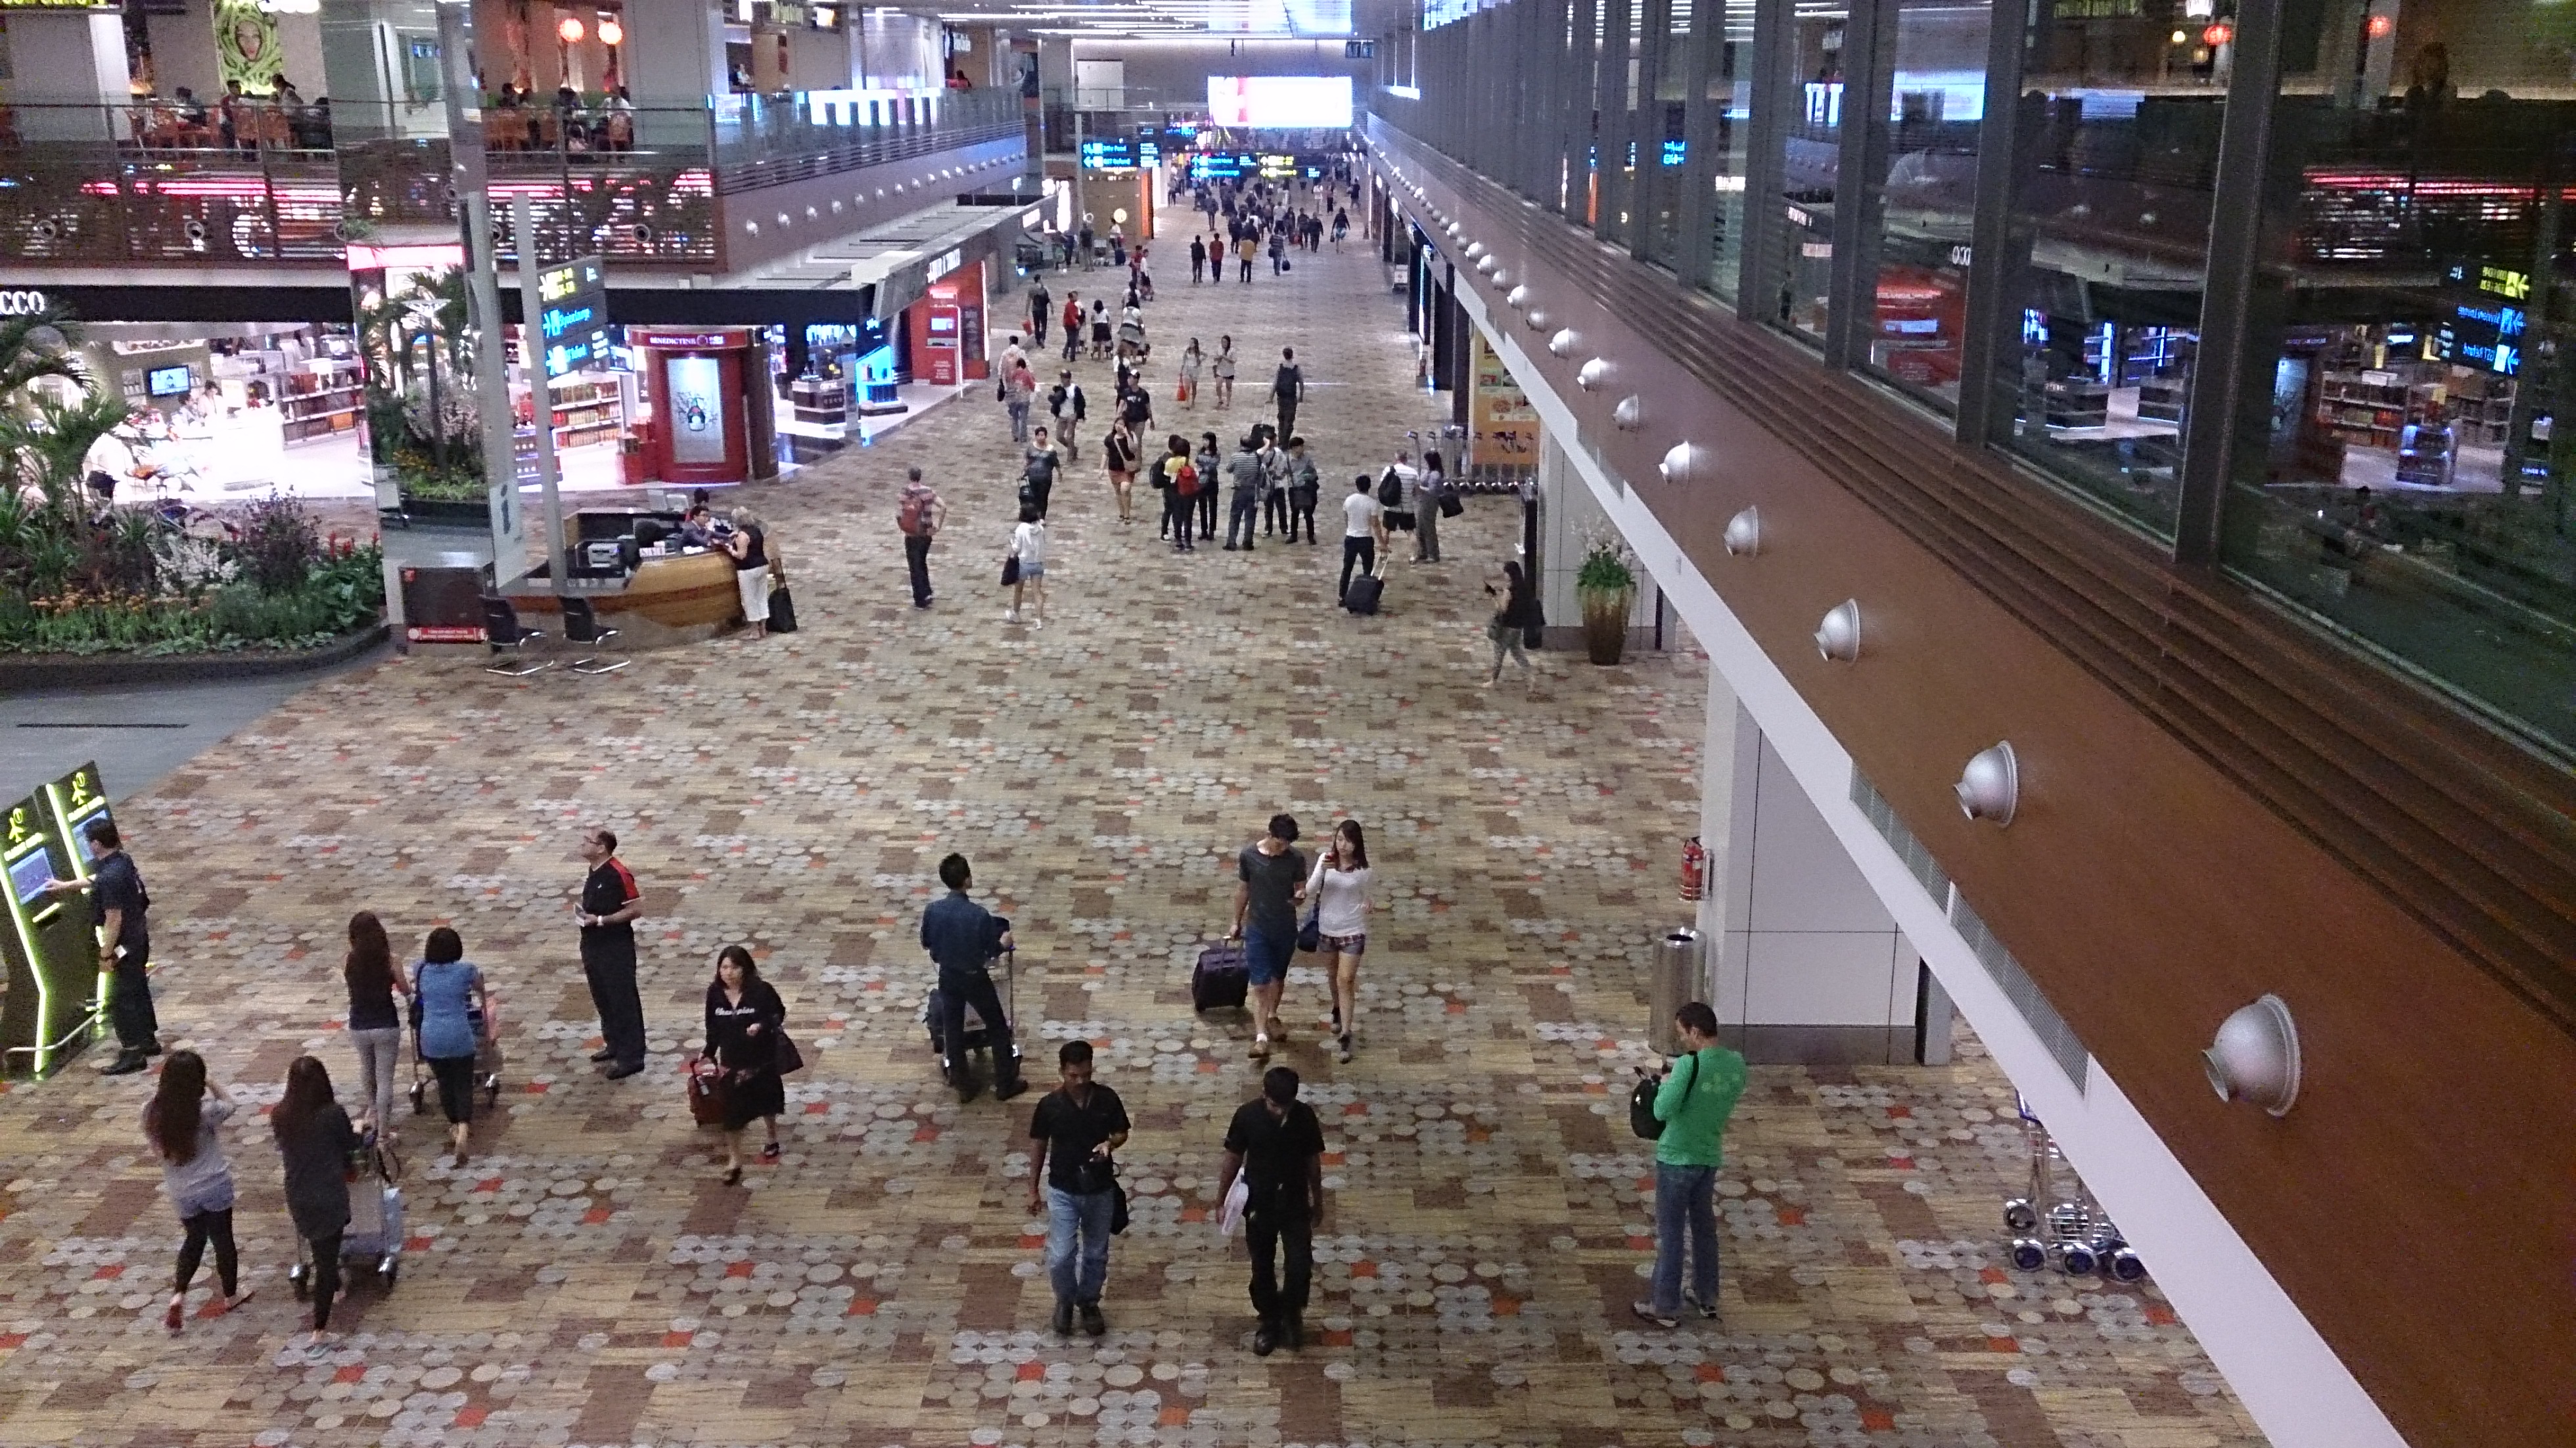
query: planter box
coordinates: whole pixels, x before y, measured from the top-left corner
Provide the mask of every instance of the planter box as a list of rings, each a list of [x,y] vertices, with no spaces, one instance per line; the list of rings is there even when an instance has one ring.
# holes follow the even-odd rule
[[[380,620],[319,648],[297,651],[250,649],[220,653],[145,656],[130,654],[58,655],[0,655],[0,688],[13,691],[122,684],[190,682],[285,674],[327,667],[351,660],[384,644],[390,637],[390,624]]]

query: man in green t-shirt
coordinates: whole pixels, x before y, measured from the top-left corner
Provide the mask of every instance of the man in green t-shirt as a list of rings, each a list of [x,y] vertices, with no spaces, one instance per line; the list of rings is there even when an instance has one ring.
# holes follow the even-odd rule
[[[1708,1003],[1694,1001],[1681,1007],[1674,1019],[1686,1053],[1665,1072],[1653,1103],[1653,1116],[1665,1126],[1657,1141],[1655,1202],[1657,1257],[1651,1280],[1652,1299],[1632,1304],[1636,1316],[1666,1329],[1676,1326],[1686,1300],[1706,1319],[1718,1317],[1719,1268],[1713,1190],[1723,1158],[1723,1132],[1747,1081],[1743,1055],[1718,1045],[1716,1016]],[[1682,1291],[1686,1231],[1693,1288]]]

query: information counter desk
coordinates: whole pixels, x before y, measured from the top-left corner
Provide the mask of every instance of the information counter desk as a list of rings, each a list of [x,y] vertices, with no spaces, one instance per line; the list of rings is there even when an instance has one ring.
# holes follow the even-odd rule
[[[740,600],[732,557],[718,549],[683,549],[676,540],[676,515],[613,511],[585,511],[566,519],[567,545],[585,550],[590,544],[634,539],[639,531],[661,537],[659,543],[628,551],[632,571],[594,571],[575,568],[565,591],[590,602],[601,626],[620,630],[619,648],[644,648],[702,640],[721,633],[740,619]],[[507,592],[527,625],[562,640],[559,604],[544,577],[528,579]]]

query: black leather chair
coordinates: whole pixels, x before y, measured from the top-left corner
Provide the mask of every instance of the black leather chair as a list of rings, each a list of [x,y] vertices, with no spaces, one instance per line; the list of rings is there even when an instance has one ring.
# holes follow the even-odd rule
[[[493,659],[485,671],[515,678],[523,678],[553,667],[552,661],[530,661],[525,648],[529,643],[544,638],[542,632],[523,628],[514,606],[505,598],[488,596],[481,600],[487,640]]]
[[[560,598],[566,641],[595,648],[605,645],[619,635],[620,630],[600,627],[592,600],[573,595]],[[631,659],[604,660],[595,653],[573,661],[570,666],[576,674],[597,675],[612,673],[630,665]]]

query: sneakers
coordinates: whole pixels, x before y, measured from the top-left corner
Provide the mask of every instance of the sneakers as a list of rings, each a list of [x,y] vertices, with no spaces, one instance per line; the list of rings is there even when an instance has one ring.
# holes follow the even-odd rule
[[[1678,1326],[1678,1316],[1668,1314],[1650,1302],[1640,1301],[1632,1304],[1632,1311],[1636,1317],[1659,1328],[1672,1329]]]
[[[1059,1336],[1070,1336],[1073,1330],[1074,1305],[1068,1301],[1060,1300],[1055,1305],[1052,1320],[1052,1329]]]
[[[1107,1327],[1099,1306],[1095,1301],[1077,1304],[1083,1330],[1088,1335],[1096,1337],[1105,1335]]]
[[[1353,1059],[1353,1043],[1351,1033],[1343,1032],[1338,1035],[1338,1061],[1343,1064],[1350,1064]]]
[[[1716,1320],[1720,1315],[1719,1305],[1714,1301],[1703,1301],[1693,1292],[1685,1291],[1683,1298],[1685,1305],[1700,1317],[1707,1320]]]
[[[1018,623],[1020,619],[1018,610],[1014,608],[1005,608],[1005,623]]]

